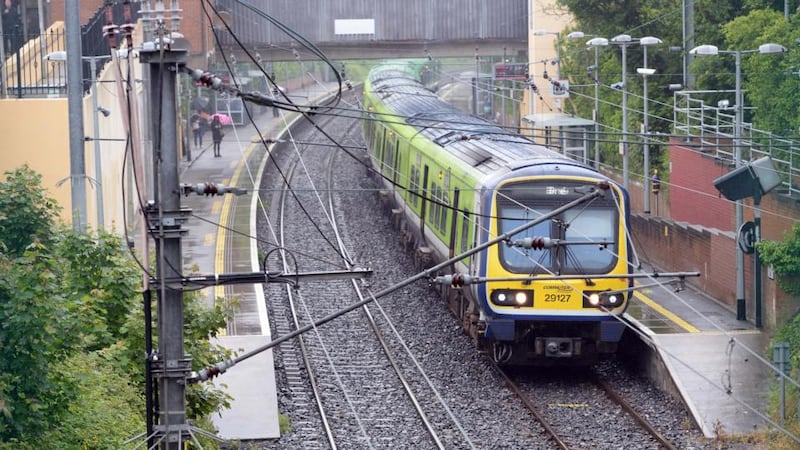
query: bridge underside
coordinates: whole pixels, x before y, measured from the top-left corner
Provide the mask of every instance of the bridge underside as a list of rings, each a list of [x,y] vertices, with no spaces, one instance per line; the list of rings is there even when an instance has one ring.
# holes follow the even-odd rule
[[[333,60],[379,59],[388,58],[418,58],[469,57],[474,58],[477,52],[480,57],[497,56],[515,57],[527,60],[527,40],[478,40],[470,41],[458,40],[460,41],[440,42],[410,41],[328,42],[316,44],[325,54],[329,58]],[[296,50],[300,58],[307,61],[317,59],[306,50],[295,46],[281,45],[250,44],[246,46],[253,54],[258,53],[264,61],[293,61],[297,59],[292,50]],[[234,54],[239,58],[241,50],[236,48],[229,48]]]

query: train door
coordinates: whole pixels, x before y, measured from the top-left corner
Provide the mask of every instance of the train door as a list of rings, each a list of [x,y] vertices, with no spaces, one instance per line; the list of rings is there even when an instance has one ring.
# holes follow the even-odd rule
[[[420,153],[416,153],[415,158],[415,162],[411,164],[409,175],[407,201],[405,202],[413,208],[417,213],[421,215],[420,211],[417,209],[420,204],[420,198],[421,194],[420,189],[421,167],[422,163],[422,158]]]
[[[395,157],[397,142],[396,136],[394,132],[390,130],[386,135],[385,143],[381,157],[381,172],[389,179],[394,180],[395,178],[392,165],[394,161]]]
[[[423,167],[423,176],[421,190],[421,198],[420,221],[420,230],[421,236],[424,242],[425,221],[426,211],[428,203],[428,185],[429,167],[426,163]]]

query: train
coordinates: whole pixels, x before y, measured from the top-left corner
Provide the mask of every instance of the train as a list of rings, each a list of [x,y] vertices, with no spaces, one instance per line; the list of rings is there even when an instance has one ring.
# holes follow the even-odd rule
[[[363,85],[363,133],[372,172],[381,181],[380,195],[405,244],[413,247],[415,264],[424,269],[447,263],[436,277],[443,298],[479,351],[486,353],[497,363],[511,365],[590,364],[617,351],[627,325],[619,318],[628,306],[632,289],[633,252],[629,239],[629,195],[623,187],[591,167],[489,121],[456,109],[422,84],[419,64],[407,61],[379,63],[371,69]]]

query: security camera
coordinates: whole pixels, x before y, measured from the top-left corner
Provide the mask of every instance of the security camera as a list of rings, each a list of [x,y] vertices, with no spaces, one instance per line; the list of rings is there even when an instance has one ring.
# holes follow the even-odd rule
[[[611,84],[611,88],[614,89],[621,90],[624,86],[623,82],[619,81],[621,82],[618,82]]]
[[[103,106],[98,106],[97,109],[97,111],[101,113],[104,117],[109,117],[111,113],[111,111],[106,108],[102,107]]]
[[[718,101],[717,105],[719,109],[727,109],[729,106],[730,105],[729,100],[725,99]]]

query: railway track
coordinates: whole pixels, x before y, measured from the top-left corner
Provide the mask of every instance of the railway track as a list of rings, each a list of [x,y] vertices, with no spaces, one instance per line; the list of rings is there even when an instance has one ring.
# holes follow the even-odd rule
[[[484,356],[477,353],[440,297],[424,282],[412,284],[369,305],[369,312],[418,401],[410,400],[363,311],[355,310],[302,336],[310,361],[308,368],[303,361],[300,340],[286,341],[274,349],[280,412],[288,417],[292,430],[259,449],[363,448],[555,448],[541,425],[536,421],[521,400],[516,400]],[[405,251],[391,220],[381,208],[379,190],[363,166],[319,136],[305,124],[291,131],[298,146],[274,152],[278,167],[291,167],[291,160],[302,150],[303,164],[289,183],[297,198],[287,196],[285,203],[293,208],[286,211],[283,243],[291,270],[297,265],[301,271],[344,269],[350,260],[375,271],[370,279],[357,283],[365,295],[415,275],[413,255]],[[265,286],[273,336],[281,336],[343,307],[360,301],[350,281],[304,283],[296,290],[274,285]],[[598,433],[593,417],[575,419],[564,406],[551,409],[558,424],[577,419],[586,424],[589,436],[602,438],[595,447],[567,441],[571,448],[608,448],[630,432],[629,420],[605,422]],[[263,178],[261,192],[270,194],[264,201],[271,223],[268,227],[260,217],[259,235],[279,245],[277,225],[286,173],[278,174],[273,167]],[[363,144],[352,124],[337,120],[324,120],[324,128],[360,159],[364,159]],[[275,246],[260,246],[271,271],[280,269]],[[292,316],[287,291],[296,296],[297,323]],[[663,448],[648,436],[642,448]],[[676,411],[681,409],[659,397],[657,401]],[[310,383],[312,375],[320,392],[316,398]],[[292,203],[302,204],[309,211],[303,212]],[[430,425],[423,423],[422,415],[428,418]],[[338,237],[333,228],[341,226]],[[684,428],[675,432],[684,436]],[[306,214],[314,218],[313,225]]]
[[[543,378],[511,375],[505,370],[492,362],[493,367],[509,388],[520,400],[543,427],[554,446],[563,450],[601,448],[608,444],[601,431],[611,421],[625,430],[626,442],[625,447],[634,448],[648,448],[674,450],[678,448],[651,423],[646,417],[639,413],[618,393],[608,381],[601,379],[599,375],[589,370],[576,376],[550,372]]]
[[[423,434],[435,448],[445,448],[410,384],[405,377],[385,339],[387,317],[379,324],[367,306],[344,316],[334,324],[319,328],[298,340],[300,364],[296,365],[294,373],[305,373],[320,426],[317,431],[325,438],[305,438],[305,445],[322,446],[322,440],[331,448],[357,446],[365,448],[405,447],[418,445]],[[317,240],[320,244],[302,247],[317,249],[288,257],[284,252],[281,258],[282,271],[330,270],[333,262],[348,268],[352,266],[345,243],[336,221],[337,209],[333,186],[335,153],[309,143],[296,150],[295,158],[287,177],[289,181],[281,196],[279,210],[279,240],[281,248],[288,249],[298,242]],[[320,283],[313,298],[291,287],[285,289],[285,302],[291,317],[291,328],[296,329],[363,299],[365,294],[357,282],[351,280]],[[359,133],[358,123],[350,123],[338,139],[346,145],[351,136]],[[374,409],[371,405],[385,403],[388,398],[396,408],[388,417],[384,408]],[[397,426],[410,433],[396,433]],[[313,133],[307,140],[318,139],[317,134]],[[326,234],[324,241],[317,234]],[[411,435],[411,441],[402,437]]]

